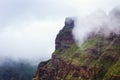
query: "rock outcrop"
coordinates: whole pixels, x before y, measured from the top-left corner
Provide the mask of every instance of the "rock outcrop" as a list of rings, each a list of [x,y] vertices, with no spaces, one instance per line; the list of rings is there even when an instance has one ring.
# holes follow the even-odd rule
[[[78,47],[75,43],[75,41],[72,34],[72,30],[74,27],[74,20],[70,18],[66,18],[65,22],[65,26],[63,28],[59,33],[56,38],[55,45],[55,51],[52,55],[52,57],[50,60],[43,62],[41,62],[38,66],[38,68],[34,77],[33,80],[120,80],[120,44],[116,44],[119,43],[120,43],[120,35],[119,35],[112,33],[111,32],[111,36],[107,37],[96,35],[89,38],[85,41],[81,47]]]
[[[34,79],[37,80],[58,80],[55,78],[60,77],[61,77],[61,80],[63,76],[64,77],[66,76],[62,74],[67,73],[68,73],[68,72],[70,69],[66,67],[66,68],[63,66],[68,65],[70,66],[70,63],[68,63],[61,59],[60,57],[53,54],[52,57],[52,59],[48,61],[44,62],[41,62],[39,65]],[[60,30],[56,38],[55,43],[55,47],[56,51],[60,52],[62,54],[65,50],[69,48],[74,44],[75,44],[75,42],[72,34],[72,30],[74,27],[74,20],[71,18],[66,18],[65,21],[65,25],[62,30]],[[64,70],[64,71],[61,70],[65,69]],[[49,68],[48,66],[49,64]]]
[[[71,45],[71,44],[75,43],[72,33],[72,29],[74,28],[74,20],[70,18],[66,18],[65,23],[65,25],[61,31],[60,29],[60,31],[56,38],[55,44],[56,46],[55,45],[56,50],[63,51],[65,49],[70,47]]]

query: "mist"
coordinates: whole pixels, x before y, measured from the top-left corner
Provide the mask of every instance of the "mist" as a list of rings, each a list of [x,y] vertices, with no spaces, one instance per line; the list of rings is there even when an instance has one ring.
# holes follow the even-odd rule
[[[36,72],[37,65],[34,65],[29,62],[25,60],[17,61],[10,59],[6,59],[1,63],[0,64],[0,80],[9,80],[13,79],[18,80],[16,79],[21,80],[32,80],[32,79],[35,74],[35,70]]]
[[[112,9],[112,10],[108,12],[108,15],[107,12],[101,10],[95,11],[97,12],[92,13],[89,15],[85,17],[81,18],[76,18],[75,21],[75,26],[73,30],[73,34],[77,44],[80,46],[84,43],[85,39],[86,40],[91,36],[99,35],[107,37],[110,36],[110,33],[119,34],[120,34],[120,22],[119,24],[120,20],[120,7],[118,6]]]
[[[0,34],[0,45],[1,43],[0,48],[0,53],[1,53],[0,55],[1,59],[10,58],[16,60],[22,59],[26,59],[30,61],[34,61],[38,63],[38,62],[42,60],[42,61],[50,58],[51,57],[50,53],[52,53],[54,49],[54,45],[55,45],[54,43],[56,35],[56,34],[59,30],[60,27],[59,28],[54,30],[53,28],[57,28],[55,26],[59,25],[60,26],[61,26],[61,25],[55,23],[49,22],[45,21],[47,22],[34,21],[36,22],[33,22],[24,27],[23,26],[19,28],[11,27],[5,27]],[[47,29],[45,28],[50,26],[54,26],[53,27],[50,28],[52,29]],[[48,34],[51,34],[49,37]]]
[[[110,18],[114,18],[111,11],[114,7],[120,4],[120,0],[69,0],[60,0],[62,1],[54,0],[0,0],[0,63],[5,60],[5,59],[10,58],[14,60],[19,60],[17,61],[24,59],[33,62],[38,63],[41,61],[46,60],[51,58],[51,54],[54,52],[55,48],[55,39],[60,29],[62,29],[64,25],[64,21],[66,17],[70,17],[73,16],[77,17],[76,23],[75,26],[76,26],[73,31],[76,40],[80,45],[85,40],[87,36],[86,35],[90,32],[97,29],[101,28],[103,25],[113,25],[118,29],[118,25],[115,26],[117,20],[115,17],[115,22],[111,22],[112,19],[108,19]],[[89,15],[93,13],[97,10],[99,12],[94,14],[97,16],[91,15],[93,16]],[[109,30],[113,30],[113,27],[110,27]],[[102,26],[98,28],[97,27],[97,26]],[[107,17],[111,15],[111,17]],[[118,31],[116,32],[119,32],[119,28]]]

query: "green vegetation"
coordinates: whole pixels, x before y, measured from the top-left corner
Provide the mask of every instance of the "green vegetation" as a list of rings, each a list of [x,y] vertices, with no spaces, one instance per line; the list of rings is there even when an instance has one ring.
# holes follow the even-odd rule
[[[120,75],[120,58],[115,64],[110,67],[105,75],[104,80],[108,80],[109,79],[114,75]]]
[[[36,69],[36,66],[34,66],[27,62],[21,62],[9,61],[7,62],[6,62],[0,65],[0,80],[32,80],[34,74]]]
[[[97,76],[99,79],[100,80],[109,80],[112,76],[119,75],[120,77],[120,44],[117,44],[116,41],[117,40],[119,41],[117,37],[115,38],[111,41],[107,40],[106,38],[100,37],[93,37],[95,38],[91,38],[85,41],[81,46],[82,47],[78,47],[76,44],[70,45],[72,46],[68,49],[67,49],[63,52],[62,53],[58,51],[55,51],[54,55],[59,55],[61,57],[65,60],[68,61],[72,61],[72,65],[73,64],[77,65],[82,66],[86,65],[90,67],[96,67],[100,69],[101,69],[101,73],[100,71]],[[100,44],[101,46],[101,47],[99,46]]]

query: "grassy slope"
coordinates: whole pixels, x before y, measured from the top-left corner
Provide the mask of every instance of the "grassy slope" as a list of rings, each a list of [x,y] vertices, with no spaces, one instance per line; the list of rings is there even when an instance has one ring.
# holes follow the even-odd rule
[[[103,39],[105,38],[96,37],[94,38],[92,38],[85,41],[81,46],[82,47],[79,47],[75,44],[73,44],[71,48],[70,48],[65,51],[63,52],[65,53],[59,53],[59,51],[55,51],[54,55],[55,54],[60,56],[65,60],[72,60],[72,63],[75,64],[82,66],[82,65],[86,65],[90,67],[97,65],[95,66],[100,67],[101,67],[105,70],[101,72],[99,76],[100,78],[104,80],[108,80],[111,76],[112,75],[120,75],[120,58],[119,60],[120,54],[120,45],[114,44],[114,42],[115,38],[114,40],[110,42],[106,40]],[[97,54],[95,53],[90,51],[90,49],[92,49],[97,50],[96,46],[99,41],[102,41],[103,47],[102,45],[101,51],[103,51],[99,54]],[[118,47],[115,47],[116,46]]]

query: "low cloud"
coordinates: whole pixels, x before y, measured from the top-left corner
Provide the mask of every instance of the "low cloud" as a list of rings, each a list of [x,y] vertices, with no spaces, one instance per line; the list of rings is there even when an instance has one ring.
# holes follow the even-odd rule
[[[73,30],[73,34],[77,44],[80,46],[90,35],[94,35],[101,34],[99,35],[109,36],[110,34],[111,33],[120,34],[120,30],[119,26],[120,28],[120,22],[119,24],[120,18],[120,8],[118,7],[117,7],[113,9],[108,13],[110,14],[105,13],[107,12],[102,11],[98,11],[87,16],[88,17],[81,18],[77,18],[75,24],[75,28]]]
[[[120,1],[116,0],[70,0],[72,1],[66,0],[20,0],[0,0],[0,59],[4,59],[7,57],[14,59],[20,59],[22,58],[27,59],[31,61],[38,61],[48,59],[50,58],[55,46],[55,40],[56,36],[59,31],[64,25],[64,19],[67,17],[76,16],[80,16],[80,23],[78,19],[78,25],[81,24],[81,21],[84,21],[84,20],[81,19],[81,16],[85,16],[93,12],[97,9],[102,9],[107,12],[109,11],[115,6],[119,4],[120,4]],[[89,26],[86,30],[86,32],[84,28],[79,29],[85,32],[80,34],[80,35],[84,35],[84,33],[89,32]],[[100,15],[102,15],[99,19],[102,19],[102,17],[105,14],[101,12],[100,11]],[[97,23],[101,25],[101,20],[100,21],[100,23]],[[85,23],[87,21],[83,22]],[[105,15],[106,17],[106,12]],[[79,30],[78,33],[79,35]]]

